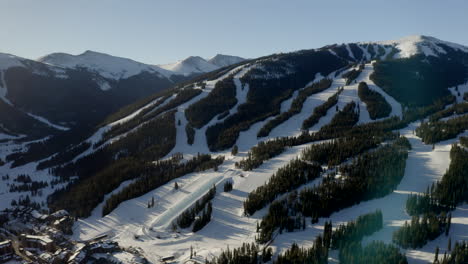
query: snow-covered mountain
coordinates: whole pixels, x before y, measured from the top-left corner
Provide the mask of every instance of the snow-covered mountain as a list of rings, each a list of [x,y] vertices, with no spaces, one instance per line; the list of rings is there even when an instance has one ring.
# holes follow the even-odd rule
[[[208,62],[219,67],[223,67],[239,63],[245,60],[246,59],[237,56],[233,56],[220,54],[217,54],[217,55],[209,59]]]
[[[388,45],[395,47],[399,51],[393,58],[406,58],[411,57],[418,54],[422,54],[426,56],[436,56],[447,53],[444,47],[449,47],[449,48],[463,52],[468,52],[468,47],[458,44],[446,41],[443,41],[433,37],[421,35],[412,35],[396,40],[385,41],[377,42],[377,44]]]
[[[122,108],[107,118],[83,139],[44,156],[44,146],[51,142],[16,145],[0,144],[1,170],[11,176],[0,187],[1,208],[10,207],[10,200],[18,200],[29,192],[10,192],[7,187],[18,174],[31,174],[34,181],[60,179],[63,185],[42,189],[44,195],[31,197],[34,202],[46,202],[50,210],[65,209],[81,219],[74,224],[73,240],[86,241],[102,235],[124,247],[137,247],[150,262],[159,263],[164,256],[171,256],[176,263],[199,262],[218,256],[227,246],[231,249],[256,241],[272,249],[276,258],[295,242],[301,247],[312,247],[314,239],[323,233],[325,221],[333,221],[333,226],[356,220],[359,216],[381,210],[383,227],[363,239],[364,245],[374,240],[392,244],[394,232],[412,220],[405,203],[411,193],[424,193],[430,186],[450,177],[449,167],[468,178],[458,162],[468,155],[452,158],[450,151],[463,143],[461,137],[467,136],[468,104],[468,47],[425,36],[411,36],[399,40],[335,44],[316,49],[277,54],[247,61],[222,55],[216,56],[208,61],[198,57],[192,57],[174,64],[157,67],[184,75],[211,71],[174,88]],[[452,228],[447,236],[441,235],[419,247],[402,251],[410,263],[427,263],[434,260],[435,249],[446,250],[448,240],[457,241],[467,238],[468,218],[466,204],[458,203],[452,211]],[[111,83],[127,73],[120,68],[94,66],[90,63],[76,63],[76,57],[53,63],[73,72],[83,67],[95,74],[105,72],[114,78],[101,77]],[[146,66],[135,66],[134,72],[147,70]],[[465,188],[466,184],[452,184],[450,188]],[[329,257],[336,260],[337,250],[331,250]],[[381,172],[391,176],[373,179]],[[401,165],[396,159],[397,155],[405,160]],[[458,189],[452,193],[464,193],[466,189]],[[178,220],[188,218],[188,226]],[[398,142],[400,134],[408,139]],[[367,159],[373,163],[357,164]],[[247,210],[250,202],[255,210]],[[194,228],[202,222],[201,229]]]
[[[115,80],[125,79],[143,72],[155,73],[159,73],[163,76],[170,77],[173,73],[154,65],[150,65],[138,62],[130,59],[113,56],[107,54],[91,51],[87,51],[78,55],[72,55],[64,53],[53,53],[42,57],[37,60],[40,62],[61,67],[74,69],[83,68],[97,73],[105,78]]]
[[[196,74],[209,72],[224,67],[238,63],[244,61],[245,59],[238,57],[234,56],[224,55],[219,54],[208,60],[206,60],[198,56],[191,56],[183,60],[170,64],[160,65],[160,67],[175,73],[186,75]]]
[[[78,55],[74,55],[63,53],[55,53],[44,56],[36,60],[31,60],[7,54],[0,54],[0,98],[6,109],[0,115],[0,123],[3,129],[15,135],[31,135],[31,126],[41,127],[35,132],[44,131],[38,135],[46,135],[50,130],[80,126],[85,122],[90,127],[99,123],[109,114],[125,105],[170,87],[181,81],[185,81],[197,75],[221,68],[213,65],[198,57],[192,57],[176,65],[173,70],[167,70],[155,65],[146,64],[129,59],[92,51],[87,51]],[[25,126],[16,126],[7,116],[6,112],[16,112],[15,120]],[[237,61],[230,59],[222,61],[224,66]]]

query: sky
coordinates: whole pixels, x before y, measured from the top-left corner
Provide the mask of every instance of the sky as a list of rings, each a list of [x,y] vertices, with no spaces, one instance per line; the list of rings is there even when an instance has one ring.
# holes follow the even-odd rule
[[[194,55],[208,58],[220,53],[252,58],[275,53],[322,47],[329,44],[362,41],[373,41],[397,39],[409,35],[427,35],[468,46],[468,15],[468,1],[464,0],[351,0],[189,0],[130,0],[126,1],[118,0],[0,0],[0,52],[33,59],[55,52],[79,54],[87,50],[91,50],[128,58],[151,64],[169,63]]]

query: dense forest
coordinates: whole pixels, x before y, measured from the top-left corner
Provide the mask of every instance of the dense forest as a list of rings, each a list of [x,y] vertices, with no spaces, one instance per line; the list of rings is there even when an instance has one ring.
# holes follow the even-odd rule
[[[423,142],[427,144],[431,144],[439,142],[445,140],[455,138],[459,134],[468,129],[468,115],[464,115],[456,117],[446,120],[442,120],[422,123],[416,130],[417,135],[422,138]]]
[[[331,242],[330,247],[335,250],[344,248],[348,244],[355,242],[360,242],[364,236],[369,236],[383,227],[383,217],[381,211],[377,210],[376,212],[363,215],[359,216],[355,221],[351,221],[346,224],[341,225],[334,230],[331,237]]]
[[[393,241],[398,245],[405,249],[410,248],[419,248],[425,245],[429,240],[433,240],[443,233],[445,232],[448,233],[450,228],[450,215],[447,217],[444,212],[440,215],[430,214],[426,214],[421,218],[417,215],[413,216],[410,223],[405,222],[404,226],[395,231],[393,235]]]
[[[371,90],[365,82],[360,82],[358,86],[358,95],[361,100],[365,103],[371,119],[375,120],[376,119],[387,117],[389,116],[392,110],[391,106],[385,99],[381,94],[375,91]]]
[[[280,168],[276,173],[272,175],[268,182],[252,191],[244,202],[244,210],[246,215],[251,215],[272,201],[281,194],[291,191],[296,188],[319,177],[322,171],[322,169],[320,165],[311,164],[298,159],[294,159],[286,165]]]
[[[301,190],[298,194],[292,193],[284,199],[272,203],[267,213],[262,219],[260,226],[259,242],[264,243],[268,242],[277,228],[281,230],[285,228],[288,222],[301,216],[312,217],[313,222],[317,221],[319,217],[327,217],[332,213],[360,202],[384,196],[394,190],[404,175],[404,171],[408,154],[408,142],[406,138],[401,137],[391,144],[385,145],[371,152],[360,155],[351,163],[347,165],[340,166],[339,170],[339,174],[332,174],[323,178],[322,182],[316,186]]]
[[[282,113],[266,123],[258,132],[257,137],[264,137],[268,136],[273,129],[293,116],[301,112],[303,105],[307,98],[314,94],[321,92],[329,88],[332,84],[332,80],[326,78],[319,80],[321,81],[311,84],[313,85],[308,86],[303,89],[299,90],[297,97],[293,100],[290,109],[287,111]]]
[[[361,63],[357,69],[351,69],[351,70],[346,72],[342,74],[342,77],[346,79],[346,85],[350,85],[361,73],[364,67]]]
[[[453,115],[461,115],[467,113],[468,113],[468,105],[467,101],[462,103],[458,103],[446,108],[447,109],[438,112],[430,116],[429,119],[432,122],[440,120],[440,119],[449,117]]]
[[[364,124],[360,124],[353,127],[343,126],[342,130],[335,130],[336,134],[331,135],[326,132],[329,127],[314,133],[303,132],[300,136],[294,137],[283,137],[261,142],[250,150],[247,158],[240,162],[239,166],[246,170],[251,170],[261,165],[264,161],[274,157],[280,154],[288,147],[296,146],[315,141],[331,139],[345,136],[348,137],[356,137],[366,135],[370,138],[388,135],[389,132],[406,127],[410,123],[419,120],[432,114],[436,114],[444,110],[447,105],[453,103],[455,99],[453,96],[447,96],[436,101],[433,105],[421,107],[410,108],[403,113],[403,118],[392,117],[379,121]],[[354,119],[354,115],[349,115],[350,118]],[[350,121],[343,120],[344,123],[349,123]]]
[[[376,85],[380,87],[388,94],[406,106],[430,105],[437,99],[449,94],[447,87],[452,87],[466,82],[466,68],[464,65],[467,55],[456,51],[449,47],[443,47],[448,52],[443,56],[428,56],[418,55],[407,58],[403,58],[391,60],[380,60],[374,63],[374,71],[370,77]]]
[[[210,150],[214,151],[231,148],[235,143],[240,132],[246,130],[254,123],[279,114],[280,104],[292,95],[294,91],[300,89],[310,82],[312,77],[319,73],[326,75],[347,65],[346,61],[333,55],[329,52],[324,50],[311,50],[295,53],[279,54],[274,57],[260,61],[260,66],[252,69],[241,78],[241,82],[249,85],[249,90],[247,96],[247,102],[239,106],[237,113],[229,116],[220,123],[209,127],[206,132],[207,140]]]
[[[205,125],[213,118],[217,115],[226,111],[230,109],[237,103],[236,94],[236,86],[234,82],[233,77],[235,73],[234,73],[229,76],[217,82],[216,83],[214,88],[207,96],[202,99],[191,105],[185,110],[185,114],[187,119],[192,126],[199,129]]]
[[[127,121],[127,122],[114,125],[110,130],[105,133],[101,141],[97,143],[98,146],[110,139],[125,133],[138,126],[148,121],[153,119],[159,115],[172,109],[180,105],[201,94],[202,90],[201,89],[187,88],[178,90],[177,96],[168,98],[162,103],[153,107],[148,108],[142,111],[135,117]]]

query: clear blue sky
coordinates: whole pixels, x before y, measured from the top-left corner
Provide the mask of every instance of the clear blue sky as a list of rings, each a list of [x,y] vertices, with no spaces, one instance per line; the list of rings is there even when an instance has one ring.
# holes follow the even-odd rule
[[[153,0],[78,0],[74,1],[56,0],[0,0],[0,51],[28,58],[36,58],[52,52],[63,52],[78,54],[86,50],[94,50],[154,64],[167,63],[193,55],[209,57],[219,53],[237,55],[245,57],[256,57],[273,53],[320,47],[326,44],[360,41],[372,41],[394,39],[415,34],[430,35],[441,39],[468,45],[468,0],[441,1],[437,0],[286,0],[169,0],[165,1]]]

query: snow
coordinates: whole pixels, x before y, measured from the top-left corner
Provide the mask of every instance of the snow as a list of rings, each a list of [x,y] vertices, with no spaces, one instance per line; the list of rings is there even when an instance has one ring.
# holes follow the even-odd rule
[[[84,68],[97,73],[107,79],[114,80],[125,79],[143,72],[158,73],[161,75],[168,77],[172,75],[172,73],[157,66],[140,63],[130,59],[118,57],[92,51],[87,51],[79,55],[74,55],[63,53],[55,53],[39,58],[38,61],[47,64],[65,68],[77,69]]]
[[[448,46],[456,50],[460,50],[464,52],[468,52],[468,47],[453,43],[445,41],[443,41],[433,37],[418,35],[412,35],[396,40],[385,41],[377,42],[377,44],[386,45],[392,45],[400,51],[395,55],[395,58],[407,58],[415,55],[421,53],[427,56],[433,56],[437,57],[440,54],[445,54],[446,52],[439,44],[443,44]]]
[[[240,57],[227,55],[219,54],[217,54],[217,55],[209,59],[208,62],[216,66],[220,67],[224,67],[241,62],[245,60],[245,59]]]
[[[348,52],[348,54],[351,58],[355,60],[356,59],[349,45],[347,44],[346,43],[346,48]]]
[[[66,131],[70,129],[70,128],[55,124],[51,123],[50,121],[43,117],[35,115],[30,113],[25,113],[29,116],[49,126],[59,130]]]
[[[458,87],[458,91],[457,93],[456,87],[450,87],[449,90],[452,94],[452,95],[456,97],[456,102],[459,103],[463,102],[464,101],[464,97],[463,99],[465,93],[468,93],[468,82],[457,86]]]
[[[172,64],[160,65],[160,67],[169,71],[176,73],[185,75],[189,75],[195,73],[203,73],[213,71],[221,67],[213,64],[198,56],[190,56],[190,57]]]

